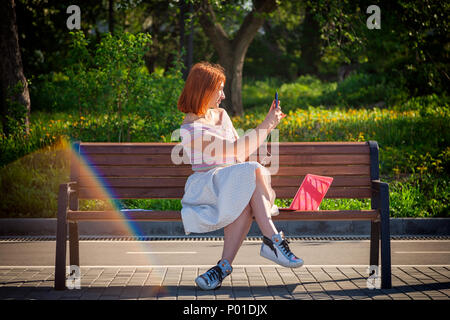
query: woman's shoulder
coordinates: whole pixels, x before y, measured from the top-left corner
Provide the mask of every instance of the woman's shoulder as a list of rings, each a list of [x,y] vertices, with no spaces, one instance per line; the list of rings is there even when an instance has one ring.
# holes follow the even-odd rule
[[[224,119],[228,116],[225,109],[221,108],[216,108],[214,109],[209,109],[208,111],[211,115],[211,120],[215,123],[212,123],[209,121],[202,119],[198,119],[193,121],[185,122],[182,123],[181,126],[200,126],[204,125],[209,126],[220,126],[223,122]]]
[[[219,108],[209,109],[209,112],[210,110],[212,120],[215,124],[216,125],[221,125],[224,119],[228,116],[226,110],[223,108],[217,107]]]
[[[181,131],[186,130],[189,132],[203,133],[204,132],[216,132],[216,126],[212,125],[213,124],[205,123],[197,120],[187,123],[183,123],[180,127]]]
[[[226,126],[232,126],[232,120],[227,111],[225,110],[227,109],[220,108],[218,109],[221,109],[221,123],[225,125]]]
[[[220,115],[223,116],[225,115],[228,116],[226,109],[219,107],[218,106],[217,110]]]
[[[199,127],[207,127],[212,126],[211,124],[196,120],[196,121],[189,122],[185,123],[182,123],[180,127],[184,128]]]

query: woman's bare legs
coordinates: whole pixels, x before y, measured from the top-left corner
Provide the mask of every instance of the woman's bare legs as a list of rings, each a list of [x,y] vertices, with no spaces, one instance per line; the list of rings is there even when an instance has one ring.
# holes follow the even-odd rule
[[[248,233],[252,223],[253,217],[250,204],[243,210],[242,214],[235,220],[235,221],[224,228],[224,244],[222,256],[222,260],[227,259],[231,265],[243,241]]]
[[[224,228],[224,246],[222,256],[222,260],[227,259],[231,265],[242,243],[249,231],[254,217],[263,235],[270,238],[278,232],[271,218],[270,210],[271,208],[269,191],[260,168],[255,171],[256,175],[256,187],[249,204],[235,221]]]
[[[270,195],[269,190],[267,186],[260,168],[256,169],[256,187],[251,199],[250,202],[252,209],[253,214],[258,225],[263,235],[270,239],[273,235],[278,233],[278,232],[271,218],[271,212],[270,212],[272,205],[271,206]]]

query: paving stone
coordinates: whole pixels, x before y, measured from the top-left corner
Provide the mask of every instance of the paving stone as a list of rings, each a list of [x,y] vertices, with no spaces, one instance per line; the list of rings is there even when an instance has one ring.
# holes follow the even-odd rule
[[[249,267],[236,267],[231,275],[225,278],[219,290],[205,291],[198,288],[194,281],[198,274],[205,272],[208,268],[176,267],[81,268],[81,289],[58,291],[54,290],[54,269],[37,267],[21,268],[0,268],[0,299],[77,300],[151,299],[172,300],[176,299],[223,300],[295,299],[300,300],[346,300],[350,299],[361,300],[412,300],[448,300],[450,296],[450,272],[447,267],[425,266],[392,266],[392,289],[369,289],[367,285],[367,268],[347,266],[312,266],[293,269],[269,266],[253,266]]]

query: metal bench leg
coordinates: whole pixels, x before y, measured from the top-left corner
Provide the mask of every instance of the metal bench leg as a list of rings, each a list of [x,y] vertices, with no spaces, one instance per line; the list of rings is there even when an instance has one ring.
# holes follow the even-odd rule
[[[380,231],[380,221],[371,221],[371,228],[370,249],[370,266],[377,266],[378,268],[379,260],[379,251]]]
[[[389,289],[392,287],[391,276],[391,259],[390,236],[390,225],[389,202],[389,187],[387,183],[380,183],[380,195],[381,207],[380,205],[381,213],[381,289]]]
[[[68,184],[61,184],[59,187],[58,202],[57,223],[56,246],[55,269],[55,273],[54,286],[56,290],[62,290],[66,289],[66,283],[65,285],[66,275],[66,252],[67,230],[67,224],[66,217],[67,219],[68,197]]]
[[[70,251],[69,249],[70,257],[70,266],[75,265],[79,267],[80,266],[79,259],[79,242],[78,223],[76,222],[69,222],[69,243]]]
[[[71,267],[74,265],[78,267],[80,266],[79,259],[79,242],[78,221],[69,221],[69,230],[70,262]],[[77,186],[74,184],[72,184],[69,196],[69,208],[74,211],[78,210],[78,195]]]

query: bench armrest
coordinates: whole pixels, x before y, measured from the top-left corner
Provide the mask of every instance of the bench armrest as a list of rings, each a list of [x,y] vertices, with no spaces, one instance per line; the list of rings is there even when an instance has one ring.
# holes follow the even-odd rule
[[[389,218],[389,184],[378,180],[372,180],[371,185],[372,190],[371,205],[371,209],[380,209],[381,216]]]
[[[371,181],[372,195],[372,201],[376,199],[375,198],[379,201],[384,200],[382,199],[389,201],[389,184],[385,182],[381,182],[380,180],[373,180]],[[381,207],[376,207],[379,208]]]
[[[58,215],[62,215],[61,214],[65,207],[67,212],[67,208],[74,210],[75,204],[76,203],[77,204],[78,202],[78,182],[74,181],[70,181],[72,182],[64,183],[60,184],[59,188],[58,199]],[[77,209],[77,205],[76,205],[76,209],[75,210]]]
[[[67,183],[68,189],[69,194],[74,192],[78,191],[78,182],[76,181],[72,181]]]
[[[385,182],[381,182],[380,180],[372,180],[371,183],[372,190],[376,193],[378,193],[384,191],[385,188],[389,189],[389,184]]]
[[[372,180],[371,187],[372,185],[372,194],[371,203],[372,209],[378,209],[380,212],[380,219],[379,223],[381,240],[381,260],[382,264],[381,269],[381,288],[386,289],[390,289],[392,285],[391,274],[391,259],[390,236],[390,221],[389,198],[389,187],[388,183],[382,182],[379,180]],[[378,255],[377,249],[371,253],[371,256]],[[372,236],[378,232],[378,227],[375,227],[375,233],[372,231]],[[378,241],[376,236],[371,242]],[[374,258],[371,258],[371,261],[378,261]]]

